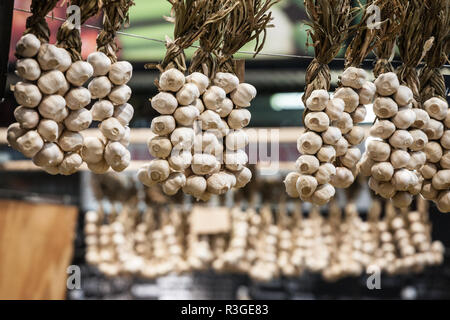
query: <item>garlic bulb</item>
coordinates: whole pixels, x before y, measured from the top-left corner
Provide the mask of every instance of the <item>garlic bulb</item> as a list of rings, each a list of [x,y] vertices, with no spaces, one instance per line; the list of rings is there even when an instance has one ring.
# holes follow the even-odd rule
[[[416,116],[415,112],[411,109],[405,108],[400,108],[398,112],[392,119],[392,121],[397,128],[400,129],[408,129],[416,120]]]
[[[334,187],[343,189],[347,188],[352,184],[353,184],[355,178],[354,177],[353,172],[348,169],[344,167],[337,167],[336,170],[336,174],[332,179],[331,183]]]
[[[409,207],[412,202],[413,198],[413,197],[410,193],[406,192],[397,192],[396,194],[392,199],[394,206],[400,208],[405,208]]]
[[[236,176],[236,181],[235,188],[242,188],[246,186],[250,181],[252,177],[252,172],[246,167],[245,167],[240,171],[236,171],[232,173]]]
[[[230,128],[237,130],[237,129],[241,129],[247,126],[250,122],[251,117],[251,113],[248,110],[244,109],[235,109],[229,114],[227,122]]]
[[[365,136],[365,131],[362,127],[356,126],[354,126],[351,130],[350,132],[345,135],[346,140],[352,145],[358,145],[364,140]]]
[[[14,149],[18,151],[19,147],[17,143],[17,139],[26,133],[28,131],[20,127],[22,126],[18,123],[12,123],[7,129],[7,138],[8,144]]]
[[[205,109],[204,105],[201,99],[197,99],[193,102],[192,106],[193,106],[198,109],[199,113],[201,114]]]
[[[337,127],[341,130],[342,134],[346,134],[350,132],[353,128],[353,121],[349,113],[345,112],[343,112],[343,113],[339,119],[332,122],[332,125]]]
[[[424,149],[422,150],[426,153],[427,159],[427,161],[433,163],[438,163],[441,159],[443,155],[443,151],[441,146],[438,142],[432,141],[431,141],[426,144]]]
[[[215,85],[224,89],[227,94],[233,91],[237,88],[239,84],[239,80],[237,76],[233,74],[229,73],[217,72],[213,81],[214,85]]]
[[[14,116],[16,120],[20,125],[23,129],[32,129],[36,128],[39,123],[40,117],[39,118],[39,113],[34,109],[21,106],[18,106],[14,111]]]
[[[125,104],[115,107],[113,116],[124,126],[127,126],[130,122],[133,117],[134,113],[134,109],[130,104],[126,103]]]
[[[437,203],[438,207],[438,209],[442,212],[449,212],[450,210],[450,192],[448,191],[444,191],[439,194],[439,195]]]
[[[317,134],[313,132],[306,132],[299,137],[297,141],[297,147],[298,151],[302,154],[306,154],[313,155],[317,153],[322,146],[323,141],[321,137]]]
[[[92,119],[95,121],[102,121],[113,116],[114,114],[114,105],[108,100],[101,100],[94,103],[91,109]]]
[[[34,34],[29,33],[24,35],[19,39],[19,40],[16,45],[16,54],[23,57],[30,58],[36,56],[41,46],[41,42],[40,41]]]
[[[153,108],[161,114],[165,115],[169,115],[173,113],[177,107],[178,106],[178,102],[174,95],[171,94],[166,92],[161,92],[154,96],[151,100],[151,104],[152,108]]]
[[[373,101],[375,97],[376,93],[376,87],[374,83],[369,81],[366,81],[358,92],[359,96],[359,100],[360,104],[364,105],[371,104]]]
[[[57,144],[49,142],[43,145],[42,149],[33,156],[33,163],[38,166],[43,167],[43,166],[50,167],[57,166],[63,161],[64,157],[63,153]]]
[[[318,182],[317,181],[313,176],[305,175],[300,175],[298,179],[297,178],[296,186],[298,193],[301,199],[307,199],[313,195],[318,186]]]
[[[221,105],[226,98],[226,91],[221,88],[217,86],[210,86],[205,92],[202,97],[203,99],[204,104],[206,108],[214,111],[220,109]]]
[[[400,85],[393,97],[395,101],[399,106],[404,107],[405,107],[409,105],[413,102],[413,94],[412,90],[408,87],[406,86]]]
[[[217,129],[221,126],[222,122],[222,121],[219,115],[215,112],[211,110],[205,110],[200,116],[201,125],[202,125],[201,129],[205,131],[213,129]]]
[[[129,86],[125,85],[121,85],[119,86],[115,86],[111,91],[108,96],[109,100],[115,105],[122,105],[126,103],[127,103],[131,96],[131,89]]]
[[[69,91],[67,93],[64,98],[65,98],[67,107],[68,107],[72,110],[78,110],[83,108],[90,104],[91,100],[91,92],[87,89],[83,87],[76,87],[78,88],[73,88]]]
[[[38,63],[35,59],[27,58],[25,59],[21,59],[16,62],[16,74],[20,77],[26,80],[33,81],[37,80],[40,76],[41,75],[41,71],[40,67]]]
[[[198,97],[199,99],[200,93],[198,88],[195,84],[191,83],[187,83],[183,85],[183,86],[176,94],[176,98],[179,104],[182,105],[189,105],[194,102]]]
[[[390,162],[393,166],[395,169],[404,168],[407,166],[410,161],[411,157],[409,153],[407,151],[398,149],[392,152],[390,158]]]
[[[321,165],[320,166],[314,176],[319,184],[322,185],[330,183],[335,175],[336,175],[336,168],[333,164],[329,163],[325,163]]]
[[[343,137],[342,138],[338,140],[338,142],[334,145],[336,152],[336,156],[339,157],[345,155],[346,151],[347,152],[349,145],[348,141]]]
[[[68,82],[69,81],[72,85],[77,86],[81,86],[88,80],[93,76],[93,67],[88,62],[82,61],[75,61],[66,72],[66,77]]]
[[[196,107],[192,106],[183,106],[176,109],[173,115],[177,123],[178,124],[184,126],[192,126],[195,121],[199,117],[200,113],[198,109]]]
[[[329,117],[323,112],[311,112],[306,115],[305,120],[305,126],[309,129],[316,132],[322,132],[327,130],[330,124]]]
[[[326,105],[326,107],[325,111],[331,120],[334,121],[339,120],[342,116],[344,112],[345,106],[345,101],[339,98],[334,98],[330,100],[327,100]]]
[[[414,140],[411,134],[406,130],[396,130],[393,135],[389,138],[389,141],[390,145],[396,148],[401,149],[406,149],[410,147],[413,144]]]
[[[414,151],[419,151],[423,149],[428,142],[428,138],[426,134],[421,130],[411,130],[410,133],[413,138],[413,143],[409,148]]]
[[[193,156],[192,156],[191,152],[187,150],[177,149],[173,149],[169,158],[168,157],[168,161],[169,163],[171,168],[176,171],[182,172],[187,169],[191,165]]]
[[[400,84],[398,78],[396,74],[392,72],[388,72],[388,73],[381,74],[375,81],[375,85],[379,94],[383,96],[390,96],[397,92],[398,88],[399,90]]]
[[[359,105],[360,104],[359,100],[359,96],[352,88],[346,87],[342,87],[344,88],[340,88],[333,94],[333,99],[341,99],[343,100],[345,104],[345,108],[344,110],[349,113],[355,111],[356,109]]]
[[[434,119],[430,119],[427,126],[426,127],[422,129],[426,134],[427,135],[429,140],[439,140],[442,136],[444,133],[444,127],[442,122]]]
[[[375,178],[377,181],[384,182],[388,182],[392,179],[394,172],[394,168],[390,162],[378,162],[373,165],[371,169],[371,176]]]
[[[103,76],[107,75],[110,70],[111,66],[111,61],[108,57],[107,55],[102,52],[94,52],[90,54],[89,54],[87,58],[87,62],[93,67],[93,76],[96,77]]]
[[[370,136],[382,139],[387,139],[395,132],[396,128],[394,124],[391,121],[387,120],[379,120],[375,122],[375,123],[370,129],[369,134],[370,132]]]
[[[327,109],[327,105],[331,103],[331,104],[336,103],[336,101],[332,102],[330,101],[328,92],[325,90],[314,90],[309,97],[306,102],[306,106],[309,110],[314,111],[323,111],[326,107]],[[342,100],[342,111],[340,112],[343,112],[345,106]]]
[[[112,85],[108,77],[104,76],[94,77],[90,82],[88,86],[88,90],[89,90],[91,94],[93,99],[102,99],[109,95],[111,91],[112,87]]]
[[[317,157],[321,162],[330,163],[334,162],[334,161],[336,158],[336,152],[333,146],[325,146],[327,145],[321,147],[317,153]]]
[[[450,130],[446,130],[442,136],[440,140],[440,142],[443,148],[448,149],[450,149]]]
[[[226,151],[224,154],[224,161],[225,165],[229,170],[234,171],[238,171],[242,170],[247,163],[248,161],[248,157],[244,150],[238,150],[234,152],[230,151]]]
[[[64,151],[69,152],[73,152],[78,150],[83,147],[84,140],[82,135],[77,132],[73,132],[71,131],[65,130],[60,136],[58,140],[58,144],[60,148]]]
[[[63,80],[65,81],[61,84],[59,89],[55,94],[62,96],[65,96],[68,91],[69,91],[71,87],[67,80]]]
[[[51,95],[43,98],[41,103],[39,105],[38,109],[40,114],[44,117],[53,120],[57,122],[60,122],[60,114],[65,113],[64,111],[65,109],[66,103],[65,99],[61,96],[57,95]]]
[[[410,156],[410,161],[408,162],[407,169],[412,170],[420,170],[421,167],[425,164],[427,159],[425,153],[421,151],[415,151],[417,152],[412,152]]]
[[[42,93],[49,95],[54,94],[59,90],[66,80],[63,73],[61,71],[57,70],[51,70],[53,71],[48,71],[42,74],[38,81],[37,80],[37,84]]]
[[[17,103],[25,107],[33,108],[39,105],[42,98],[42,95],[39,89],[36,85],[29,83],[19,82],[14,85],[14,96]]]
[[[82,131],[88,128],[92,122],[92,115],[90,111],[84,108],[80,109],[71,111],[68,116],[64,119],[64,124],[68,130],[79,132],[77,131]]]
[[[171,196],[171,195],[175,195],[186,183],[186,178],[184,174],[182,173],[173,173],[169,175],[169,177],[162,184],[162,189],[164,193]]]
[[[63,72],[67,71],[70,66],[71,66],[72,62],[71,58],[69,54],[65,49],[57,47],[54,45],[45,43],[40,46],[38,54],[37,59],[40,65],[41,69],[46,71],[55,69]]]
[[[192,163],[191,168],[194,174],[199,175],[206,175],[214,173],[215,170],[217,166],[217,160],[215,156],[207,154],[194,154],[192,161]]]
[[[194,138],[194,142],[193,153],[201,153],[212,154],[218,157],[222,155],[224,147],[222,142],[219,142],[219,138],[216,134],[209,132],[203,132],[203,134],[199,134]]]
[[[368,157],[375,161],[381,162],[386,161],[389,159],[391,152],[391,148],[389,144],[385,142],[375,140],[371,140],[368,144],[367,147]]]
[[[125,133],[125,131],[124,127],[116,118],[112,117],[101,122],[99,126],[100,131],[102,132],[104,136],[110,140],[114,141],[118,141],[122,139]],[[110,163],[111,167],[114,167],[111,165]]]
[[[226,98],[216,107],[218,108],[213,111],[215,111],[223,118],[227,117],[231,112],[232,111],[234,106],[232,100],[227,98]]]
[[[132,72],[133,70],[132,66],[129,62],[125,61],[118,61],[120,62],[113,63],[110,68],[109,73],[108,75],[111,82],[115,85],[120,86],[124,85],[129,82],[132,76]]]
[[[357,68],[353,67],[348,67],[348,68],[344,70],[343,74],[341,75],[340,80],[341,84],[346,87],[350,87],[354,89],[361,89],[366,82],[366,79],[367,75],[364,69]]]
[[[81,156],[83,160],[89,164],[90,163],[98,163],[103,160],[103,158],[105,146],[104,142],[99,138],[95,137],[86,137],[85,139],[84,137],[83,145],[81,149]]]
[[[231,189],[232,188],[232,184],[230,181],[228,174],[227,174],[223,172],[219,172],[211,175],[207,180],[207,191],[213,194],[220,195],[225,193]]]
[[[78,153],[70,153],[66,155],[61,163],[58,167],[59,171],[62,175],[70,175],[76,173],[81,165],[82,165],[83,161],[81,157]]]
[[[159,84],[160,90],[165,91],[169,91],[176,92],[182,88],[185,83],[186,80],[182,72],[174,68],[172,68],[162,73],[159,80]]]
[[[367,114],[367,110],[365,106],[363,105],[361,106],[360,106],[352,113],[351,114],[352,119],[355,124],[363,122],[366,118]]]
[[[434,97],[424,102],[424,107],[430,116],[431,117],[437,120],[443,120],[446,118],[448,110],[448,106],[447,102],[442,99],[437,97]]]
[[[227,149],[232,150],[236,150],[245,148],[248,144],[249,143],[249,139],[247,133],[243,130],[232,130],[226,137],[225,142]]]
[[[250,102],[256,97],[257,93],[256,88],[250,84],[246,83],[242,83],[237,86],[237,87],[230,95],[231,99],[236,106],[241,107],[248,107],[250,106]]]
[[[158,135],[162,136],[170,134],[174,130],[176,126],[175,119],[171,116],[158,116],[153,119],[151,123],[151,128],[152,132]]]
[[[190,128],[180,127],[181,128],[177,128],[171,133],[170,138],[172,145],[178,149],[189,150],[191,149],[194,143],[194,130]]]
[[[420,170],[420,172],[422,175],[424,179],[430,180],[437,172],[437,167],[435,164],[431,163],[426,163]]]
[[[318,187],[312,196],[312,202],[318,205],[324,205],[330,201],[334,196],[335,194],[335,190],[333,186],[329,184],[323,184]]]
[[[285,187],[286,187],[286,191],[290,197],[297,198],[299,198],[300,195],[299,194],[296,186],[297,182],[301,175],[299,173],[295,172],[290,172],[286,177],[284,181]]]
[[[207,188],[207,182],[205,178],[201,176],[193,175],[186,178],[186,183],[182,188],[183,192],[187,194],[191,195],[196,198],[200,198],[202,194],[204,194]]]
[[[376,116],[383,119],[386,118],[390,118],[396,115],[398,111],[398,107],[394,100],[390,98],[383,97],[380,97],[376,98],[373,105],[373,109]]]
[[[205,75],[196,71],[185,78],[186,83],[191,83],[195,84],[198,88],[201,95],[205,92],[208,87],[210,83],[209,78]],[[182,83],[178,89],[172,91],[177,91],[181,88],[184,83]]]
[[[130,152],[119,142],[110,142],[106,147],[104,153],[104,158],[108,165],[115,171],[120,172],[124,170],[129,165],[131,158]]]
[[[360,160],[362,156],[361,152],[358,148],[354,147],[353,148],[349,148],[346,154],[340,158],[340,162],[341,161],[343,165],[350,169],[351,169],[355,168],[359,160]]]

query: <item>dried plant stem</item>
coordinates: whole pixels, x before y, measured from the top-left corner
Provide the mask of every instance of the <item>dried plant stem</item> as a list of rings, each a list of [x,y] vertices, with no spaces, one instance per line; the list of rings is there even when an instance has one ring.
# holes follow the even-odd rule
[[[46,21],[46,16],[57,4],[58,0],[40,1],[42,0],[33,0],[30,7],[30,10],[33,14],[27,18],[26,23],[26,29],[24,34],[32,33],[42,42],[49,42],[50,32],[48,25]]]
[[[425,66],[421,69],[419,74],[421,89],[420,88],[422,101],[424,101],[437,96],[446,99],[446,88],[444,78],[439,69],[448,61],[448,56],[450,52],[450,36],[449,32],[450,28],[450,5],[448,0],[433,0],[425,2],[427,6],[426,15],[426,19],[424,23],[431,30],[430,32],[434,39],[432,47],[425,58]]]
[[[103,11],[103,30],[98,34],[97,43],[98,51],[105,53],[110,58],[112,62],[116,62],[117,58],[116,54],[118,50],[118,47],[115,41],[116,33],[118,31],[125,25],[129,23],[128,9],[134,4],[133,0],[102,0],[101,4]]]
[[[82,47],[80,32],[78,29],[74,27],[71,21],[65,21],[62,25],[58,31],[57,38],[57,45],[67,50],[70,54],[72,58],[72,61],[77,61],[82,59],[81,54],[81,45]],[[83,24],[90,18],[97,14],[99,10],[100,0],[72,0],[71,3],[72,5],[76,5],[80,7],[81,15],[81,19],[80,23]]]
[[[226,34],[225,32],[222,47],[217,57],[218,63],[218,70],[225,72],[234,72],[233,63],[233,55],[246,44],[251,41],[256,40],[254,57],[261,51],[264,45],[266,37],[266,28],[271,27],[272,13],[267,11],[280,0],[234,0],[238,3],[231,12],[225,26]],[[259,38],[262,33],[263,35],[262,39]]]

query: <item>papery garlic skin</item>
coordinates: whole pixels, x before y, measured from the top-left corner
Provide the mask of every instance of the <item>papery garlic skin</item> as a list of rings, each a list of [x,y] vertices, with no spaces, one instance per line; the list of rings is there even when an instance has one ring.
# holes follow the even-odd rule
[[[84,141],[83,137],[80,133],[71,131],[65,130],[60,136],[58,140],[58,144],[60,148],[64,151],[68,152],[72,152],[77,151],[82,148]]]
[[[117,62],[112,64],[110,68],[108,76],[112,83],[118,86],[124,85],[128,83],[132,76],[133,68],[131,64],[129,62],[125,61],[119,61]]]
[[[96,137],[86,137],[85,139],[84,137],[83,145],[81,149],[81,156],[83,160],[89,164],[90,163],[98,163],[103,160],[104,156],[104,152],[105,146],[104,142],[100,139]]]
[[[91,97],[91,92],[87,89],[83,87],[76,87],[78,88],[73,88],[67,92],[67,94],[63,97],[65,98],[67,107],[71,109],[72,110],[78,110],[84,108],[90,104],[92,96]]]
[[[23,35],[19,40],[16,45],[16,54],[23,57],[30,58],[36,56],[41,46],[41,43],[39,39],[34,35],[30,33]]]
[[[21,128],[20,124],[16,122],[16,123],[11,124],[7,129],[7,135],[6,135],[8,143],[13,149],[18,150],[19,148],[18,144],[17,143],[17,139],[26,133],[28,131],[25,129]]]
[[[246,83],[242,83],[237,86],[237,87],[230,95],[231,98],[234,104],[239,107],[248,107],[251,105],[251,101],[256,97],[257,93],[256,88],[250,84]]]
[[[69,81],[72,85],[77,86],[83,86],[83,84],[89,80],[93,75],[94,71],[93,72],[93,67],[88,62],[82,61],[77,61],[73,63],[67,71],[66,74],[67,81]]]
[[[107,55],[102,52],[92,52],[87,58],[87,62],[90,63],[93,68],[93,75],[94,77],[103,76],[107,75],[110,70],[111,66],[111,61],[108,57]]]
[[[21,82],[17,82],[14,87],[14,96],[17,103],[23,106],[33,108],[38,106],[42,98],[42,94],[37,86],[33,84],[29,83]]]
[[[68,116],[64,119],[64,124],[68,130],[77,132],[82,131],[88,128],[92,122],[92,115],[90,111],[84,108],[81,109],[72,111],[71,111]]]
[[[106,147],[104,153],[104,157],[108,165],[115,171],[120,172],[129,166],[131,158],[130,152],[119,142],[110,142]]]
[[[91,111],[92,117],[94,121],[102,121],[113,116],[114,115],[114,111],[115,109],[113,104],[108,100],[100,100],[96,102],[95,102],[92,107],[90,111]]]
[[[21,59],[17,61],[16,66],[16,74],[20,77],[26,80],[31,81],[33,81],[38,80],[41,74],[41,70],[40,67],[38,63],[35,59],[25,58],[27,59]]]
[[[57,144],[50,142],[44,144],[41,150],[33,156],[33,163],[36,165],[41,167],[46,166],[50,167],[54,166],[58,166],[64,159],[64,155],[62,151]]]
[[[14,116],[16,120],[20,125],[23,129],[33,129],[37,127],[39,123],[40,119],[39,114],[35,109],[21,106],[18,106],[14,111]]]

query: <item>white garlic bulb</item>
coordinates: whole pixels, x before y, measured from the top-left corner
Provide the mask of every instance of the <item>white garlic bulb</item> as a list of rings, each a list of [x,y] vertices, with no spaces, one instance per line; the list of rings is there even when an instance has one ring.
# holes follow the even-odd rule
[[[250,106],[250,102],[256,97],[257,93],[256,88],[250,84],[246,83],[242,83],[238,85],[238,86],[230,95],[231,98],[234,104],[239,107],[248,107]]]
[[[237,130],[237,129],[241,129],[247,126],[250,122],[251,118],[251,114],[248,110],[244,109],[235,109],[233,110],[232,110],[228,117],[228,122],[227,122],[230,128]]]
[[[234,130],[229,133],[228,133],[226,137],[225,142],[227,149],[232,150],[237,150],[245,148],[248,144],[249,142],[249,138],[247,134],[244,130]]]
[[[171,116],[158,116],[153,119],[151,123],[151,128],[152,132],[160,136],[168,135],[169,134],[176,128],[176,124],[175,119]]]
[[[44,144],[41,150],[33,156],[33,163],[38,166],[43,167],[51,167],[58,166],[62,162],[64,158],[64,154],[56,143],[49,142]]]
[[[159,114],[166,115],[173,114],[176,109],[178,105],[178,102],[174,95],[170,93],[165,92],[161,92],[154,96],[151,100],[151,104],[152,108],[156,110]]]
[[[101,161],[102,161],[104,153],[105,146],[104,142],[100,139],[96,137],[85,137],[84,140],[83,145],[81,149],[81,153],[82,159],[88,163],[97,163]]]
[[[102,121],[113,116],[114,112],[114,105],[108,100],[100,100],[93,104],[91,111],[92,117],[94,121]]]
[[[30,58],[36,56],[41,46],[41,42],[40,41],[34,34],[29,33],[24,35],[19,39],[19,40],[16,45],[16,54],[23,57]]]
[[[172,145],[178,149],[189,150],[191,149],[194,143],[194,136],[195,138],[194,130],[191,128],[182,127],[174,129],[170,136],[170,139],[172,143]]]
[[[42,93],[49,95],[54,94],[61,89],[61,88],[66,80],[63,73],[61,71],[57,70],[51,70],[53,71],[48,71],[42,74],[37,83],[38,86]]]
[[[191,126],[199,116],[200,114],[199,110],[196,107],[192,106],[184,106],[177,108],[173,115],[177,123],[178,124],[182,126]]]
[[[42,98],[42,95],[39,89],[36,85],[29,83],[21,82],[17,82],[14,87],[14,96],[17,103],[23,106],[33,108],[39,105]]]
[[[104,98],[110,94],[112,87],[112,85],[108,77],[104,76],[100,76],[93,78],[91,82],[89,83],[88,88],[91,94],[93,99],[100,99]]]
[[[198,97],[199,99],[200,93],[198,88],[195,84],[191,83],[187,83],[183,85],[183,86],[176,94],[176,98],[178,102],[180,105],[184,105],[186,106],[192,104]]]
[[[40,117],[39,118],[39,113],[34,109],[21,106],[18,106],[14,111],[14,116],[16,120],[20,125],[23,129],[32,129],[36,128],[39,123]]]
[[[7,130],[7,138],[8,144],[14,149],[18,151],[19,147],[17,143],[17,139],[23,135],[28,131],[22,128],[21,128],[20,124],[16,122],[10,125]]]
[[[359,100],[360,104],[366,105],[372,103],[375,97],[376,93],[376,87],[374,83],[370,81],[366,81],[363,85],[362,87],[359,91]]]
[[[115,171],[120,172],[127,168],[129,166],[131,159],[131,155],[129,151],[119,142],[110,142],[106,147],[104,153],[104,157],[108,165]]]
[[[123,126],[127,126],[130,122],[132,118],[134,113],[134,109],[130,104],[126,103],[125,104],[115,107],[114,112],[114,116]]]
[[[27,132],[21,136],[16,140],[17,145],[20,152],[27,157],[31,158],[32,157],[41,150],[44,144],[43,140],[37,131],[33,130]]]
[[[75,61],[66,72],[66,77],[68,82],[69,81],[72,85],[77,86],[81,86],[93,76],[93,67],[88,62],[82,61]]]
[[[182,72],[174,68],[164,71],[161,75],[159,81],[159,86],[160,90],[165,91],[169,91],[176,92],[182,88],[185,83],[186,80]]]
[[[41,71],[40,67],[38,63],[35,59],[27,58],[25,59],[21,59],[17,61],[16,66],[16,74],[20,77],[26,80],[33,81],[37,80],[40,76],[41,75]]]
[[[92,52],[87,58],[87,62],[91,64],[93,68],[93,75],[94,77],[103,76],[107,75],[111,67],[111,61],[108,57],[107,55],[102,52]]]
[[[118,141],[122,139],[125,133],[125,131],[124,127],[116,118],[112,117],[101,122],[99,128],[103,135],[110,140],[114,141]],[[110,166],[112,167],[111,163]]]
[[[127,103],[131,96],[131,89],[129,86],[125,85],[121,85],[119,86],[115,86],[111,91],[108,96],[109,100],[115,105],[122,105],[126,103]]]
[[[39,105],[38,109],[40,114],[45,118],[60,122],[60,114],[65,113],[66,105],[66,101],[62,96],[56,95],[50,95],[43,98],[41,103]]]
[[[398,78],[396,74],[392,72],[388,72],[388,73],[381,74],[374,82],[377,88],[377,93],[378,93],[383,96],[390,96],[397,92],[398,88],[399,90],[400,84]]]
[[[80,109],[71,111],[68,116],[64,119],[64,124],[68,130],[79,132],[77,131],[82,131],[88,128],[92,122],[92,115],[90,111],[84,108]]]
[[[83,87],[76,87],[78,88],[73,88],[65,95],[66,105],[72,110],[77,110],[85,107],[90,104],[91,100],[91,92],[87,89]]]
[[[77,132],[73,132],[68,130],[65,130],[60,136],[58,140],[58,144],[60,148],[64,151],[69,152],[77,151],[81,148],[82,148],[84,141],[83,136]]]
[[[208,77],[202,73],[196,72],[194,72],[186,77],[185,79],[187,83],[191,83],[195,84],[198,88],[201,95],[204,93],[209,86],[210,82]],[[170,90],[173,91],[178,91],[184,83],[176,90]]]
[[[222,88],[227,94],[233,91],[237,88],[239,84],[239,80],[237,76],[231,73],[217,72],[213,80],[214,85],[215,85]]]
[[[65,175],[70,175],[76,173],[81,165],[82,165],[83,161],[81,157],[78,153],[70,153],[66,155],[65,155],[64,159],[58,167],[59,171],[60,174]]]
[[[345,104],[345,108],[344,110],[349,113],[355,111],[355,110],[359,105],[360,104],[359,100],[359,96],[352,88],[346,87],[342,87],[337,90],[333,95],[333,99],[338,99],[338,98],[343,100]]]
[[[346,87],[350,87],[354,89],[361,89],[366,82],[366,79],[367,75],[364,69],[362,69],[354,67],[347,67],[349,68],[345,69],[340,79],[342,85]]]
[[[70,55],[65,49],[57,47],[55,45],[45,43],[40,46],[38,54],[37,59],[42,70],[57,70],[63,72],[67,71],[70,66],[71,66],[72,62]]]
[[[132,72],[133,70],[132,66],[129,62],[125,61],[118,61],[120,62],[113,63],[110,68],[108,76],[112,83],[118,86],[124,85],[129,82],[132,76]]]

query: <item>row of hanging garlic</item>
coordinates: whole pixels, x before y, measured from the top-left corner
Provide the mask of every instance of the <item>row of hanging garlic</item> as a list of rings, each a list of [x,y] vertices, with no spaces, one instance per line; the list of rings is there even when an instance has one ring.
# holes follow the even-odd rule
[[[124,84],[131,78],[131,65],[127,62],[119,62],[112,64],[109,58],[99,52],[91,55],[89,61],[77,61],[73,62],[68,52],[64,49],[48,43],[42,43],[34,34],[25,34],[16,44],[16,54],[19,58],[16,65],[16,74],[23,79],[14,86],[14,96],[19,105],[13,113],[17,122],[9,126],[7,133],[8,142],[12,147],[33,160],[34,164],[42,168],[48,173],[68,175],[75,173],[85,160],[91,170],[95,172],[105,172],[110,166],[117,171],[122,171],[129,163],[129,153],[125,148],[129,128],[125,127],[131,119],[133,112],[132,107],[127,103],[132,91]],[[93,120],[102,120],[100,127],[104,137],[100,138],[84,138],[81,132],[89,127]],[[102,98],[91,109],[87,110],[92,98]],[[82,87],[92,76],[96,77],[89,84],[88,88]]]
[[[202,200],[208,200],[212,194],[220,195],[233,188],[242,188],[251,180],[251,172],[246,166],[249,158],[244,150],[248,143],[248,137],[243,128],[249,124],[251,115],[247,109],[256,95],[256,90],[251,84],[241,83],[234,74],[218,72],[212,81],[204,74],[195,72],[185,77],[181,71],[174,68],[162,72],[158,84],[160,92],[151,99],[151,106],[161,115],[152,119],[151,130],[156,135],[148,140],[149,152],[155,159],[139,170],[138,177],[143,184],[149,186],[160,182],[166,195],[174,195],[181,189],[185,193]]]
[[[431,240],[431,227],[423,213],[396,214],[388,205],[386,217],[380,220],[363,221],[357,213],[354,204],[346,206],[346,217],[342,221],[333,214],[326,220],[316,209],[306,218],[300,213],[287,218],[288,222],[283,226],[274,223],[269,207],[264,207],[259,215],[253,208],[243,212],[238,206],[231,210],[232,228],[229,235],[197,235],[189,232],[188,223],[189,216],[175,210],[161,213],[158,224],[151,210],[145,213],[142,219],[126,210],[105,225],[102,213],[91,211],[86,214],[85,222],[86,260],[95,265],[106,275],[132,274],[150,278],[154,278],[172,273],[182,274],[187,272],[207,270],[211,268],[217,272],[235,272],[247,274],[256,281],[269,281],[282,275],[288,277],[299,276],[306,271],[321,274],[326,281],[333,281],[350,276],[358,276],[369,267],[376,267],[381,271],[393,274],[422,271],[424,267],[442,264],[444,248],[441,242]]]
[[[372,103],[375,95],[375,86],[371,82],[366,80],[366,72],[362,69],[348,67],[341,76],[341,87],[336,91],[330,100],[327,90],[315,90],[307,100],[304,121],[306,132],[299,137],[297,143],[297,149],[301,154],[296,163],[296,172],[289,173],[285,181],[287,193],[292,197],[301,199],[319,205],[323,205],[329,202],[335,195],[335,188],[347,188],[353,183],[356,176],[356,165],[362,156],[358,146],[364,139],[365,135],[364,129],[356,125],[364,121],[367,111],[365,105]]]
[[[420,171],[424,180],[421,191],[421,195],[428,200],[434,201],[441,212],[450,212],[450,119],[450,112],[447,102],[439,97],[434,97],[424,102],[424,108],[430,118],[429,125],[424,130],[428,138],[428,142],[425,146],[424,150],[427,156],[427,161]]]
[[[426,101],[424,105],[425,109],[413,108],[413,93],[408,87],[401,85],[395,73],[386,73],[379,76],[375,82],[378,97],[374,100],[373,109],[378,119],[370,130],[370,139],[367,144],[367,150],[359,165],[359,171],[365,176],[369,177],[369,187],[376,193],[386,199],[392,199],[396,207],[405,208],[410,205],[415,195],[422,194],[426,199],[436,200],[439,207],[440,199],[442,210],[448,211],[448,189],[450,185],[450,176],[447,171],[448,165],[445,154],[441,145],[437,140],[442,139],[445,145],[444,126],[442,122],[448,114],[448,104],[437,97]],[[443,170],[438,170],[436,164],[440,165]],[[424,178],[431,180],[424,182]],[[441,195],[437,194],[442,190]]]

